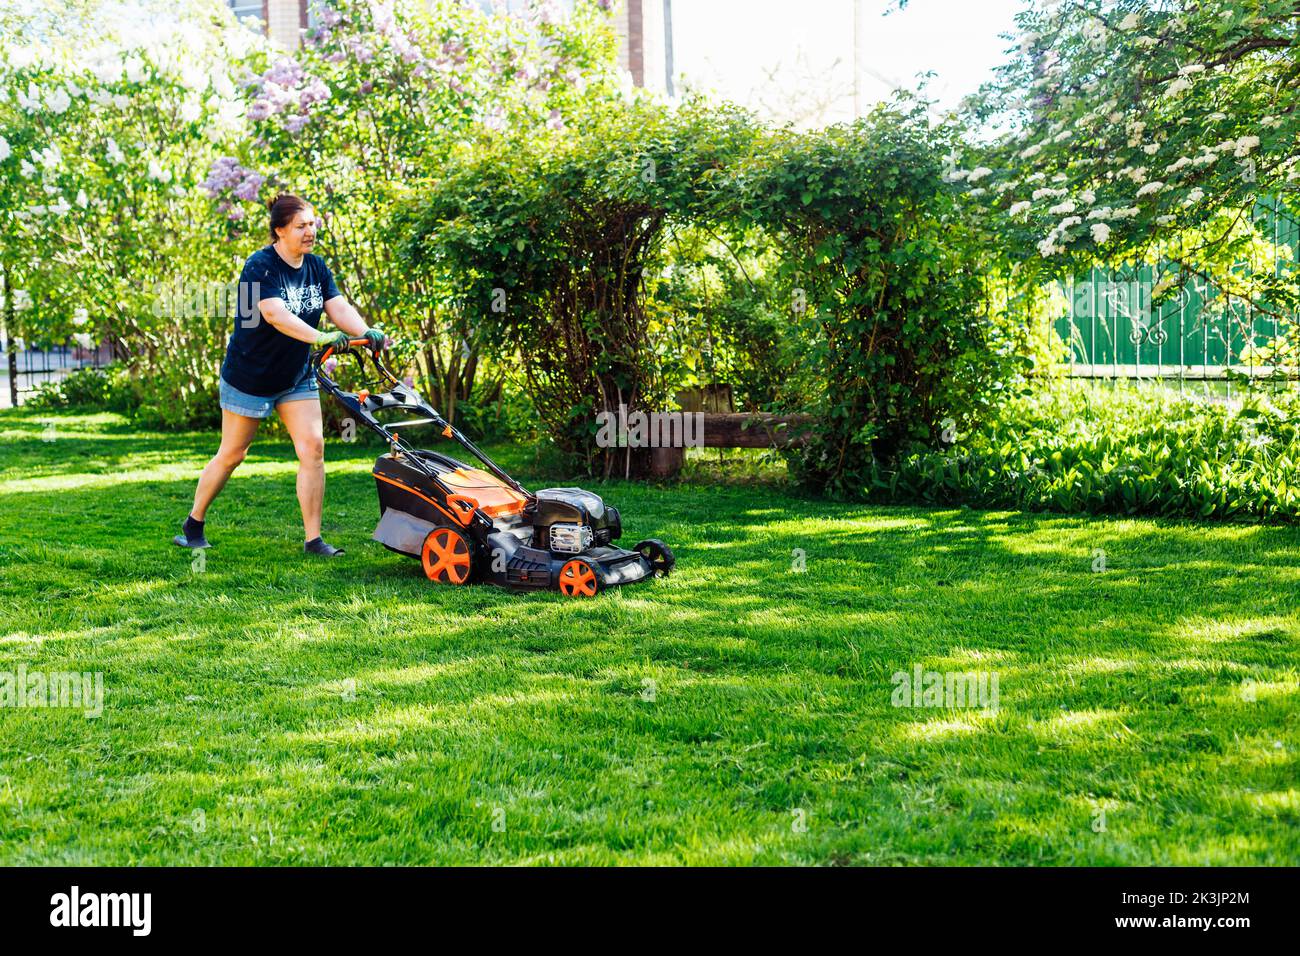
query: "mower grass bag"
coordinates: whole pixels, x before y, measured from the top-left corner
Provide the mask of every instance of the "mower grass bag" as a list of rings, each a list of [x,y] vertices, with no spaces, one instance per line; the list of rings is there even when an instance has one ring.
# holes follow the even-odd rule
[[[642,540],[632,551],[613,545],[622,532],[619,512],[594,493],[577,488],[549,488],[530,493],[495,464],[412,389],[401,383],[365,339],[354,339],[349,352],[364,366],[368,354],[379,375],[380,392],[343,390],[322,367],[334,350],[327,348],[311,357],[320,385],[366,426],[383,437],[391,449],[377,459],[373,472],[377,486],[381,516],[373,537],[392,551],[420,559],[428,579],[456,586],[480,580],[515,589],[555,589],[568,596],[594,597],[604,587],[638,582],[653,575],[668,575],[676,562],[669,547],[657,539]],[[411,447],[396,429],[430,425],[439,429],[442,436],[456,441],[483,465],[481,469],[440,453]],[[376,414],[395,411],[414,412],[421,417],[399,422],[380,422]]]

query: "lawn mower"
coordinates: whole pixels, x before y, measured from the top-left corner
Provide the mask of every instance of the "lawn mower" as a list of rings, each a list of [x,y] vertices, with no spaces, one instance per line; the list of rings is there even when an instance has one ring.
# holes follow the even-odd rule
[[[368,388],[347,392],[331,376],[332,347],[315,352],[310,360],[319,384],[359,421],[386,441],[390,450],[378,458],[374,467],[381,517],[372,537],[391,551],[419,559],[430,581],[455,585],[484,580],[510,589],[533,590],[556,589],[568,596],[593,597],[604,588],[669,574],[676,561],[669,547],[657,539],[645,539],[629,550],[612,545],[622,534],[620,513],[592,492],[572,487],[527,491],[446,420],[409,385],[398,379],[381,356],[365,339],[352,339],[345,354],[356,356],[364,375],[368,357],[378,375]],[[398,430],[431,425],[481,462],[481,469],[438,452],[412,447]],[[384,423],[376,415],[411,411],[420,417]]]

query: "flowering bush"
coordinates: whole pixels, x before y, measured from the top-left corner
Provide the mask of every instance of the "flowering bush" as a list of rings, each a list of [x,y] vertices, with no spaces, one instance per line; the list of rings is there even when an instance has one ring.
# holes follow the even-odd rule
[[[230,320],[203,307],[178,313],[160,300],[160,290],[182,278],[191,287],[228,279],[234,257],[221,247],[226,228],[213,220],[202,185],[215,157],[228,152],[240,135],[243,113],[230,68],[264,43],[236,23],[220,0],[200,0],[180,7],[146,3],[135,10],[98,2],[59,12],[61,32],[47,42],[37,30],[9,30],[0,51],[0,226],[5,268],[35,296],[35,306],[22,319],[22,330],[31,342],[60,342],[74,336],[82,347],[106,341],[131,367],[143,400],[161,408],[177,402],[181,409],[215,396],[216,362]]]
[[[1297,39],[1294,4],[1277,0],[1179,0],[1153,5],[1143,0],[1034,4],[1019,15],[1020,43],[997,80],[969,102],[971,118],[1008,131],[992,148],[968,150],[967,169],[949,168],[949,179],[967,184],[972,198],[996,210],[1013,255],[1029,252],[1039,274],[1064,275],[1090,260],[1159,256],[1173,264],[1160,294],[1171,294],[1192,276],[1213,280],[1224,291],[1268,309],[1297,301],[1295,275],[1284,263],[1274,263],[1244,280],[1231,268],[1247,245],[1271,228],[1268,208],[1300,210],[1300,110],[1294,70]],[[1204,241],[1166,249],[1177,235],[1195,230]]]
[[[219,159],[211,168],[206,187],[231,222],[232,235],[261,238],[264,220],[249,204],[280,188],[302,194],[316,205],[325,225],[317,250],[332,264],[343,290],[369,320],[422,343],[416,361],[424,386],[448,416],[470,395],[480,369],[478,336],[461,311],[449,306],[456,289],[410,275],[392,254],[387,222],[429,156],[446,156],[461,144],[521,130],[563,129],[566,117],[582,98],[613,99],[623,87],[615,66],[616,38],[608,19],[610,4],[579,0],[567,15],[556,2],[532,2],[517,16],[502,8],[490,13],[458,0],[336,0],[316,6],[318,25],[291,56],[275,52],[252,58],[250,72],[240,80],[251,135],[240,150]]]

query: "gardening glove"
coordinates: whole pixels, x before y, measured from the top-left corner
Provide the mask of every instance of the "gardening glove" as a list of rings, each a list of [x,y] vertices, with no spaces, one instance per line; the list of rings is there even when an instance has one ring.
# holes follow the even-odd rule
[[[333,349],[333,354],[342,354],[349,351],[349,336],[340,330],[332,332],[321,332],[317,337],[314,343],[315,348],[322,349],[329,347]]]
[[[376,329],[370,328],[365,331],[362,336],[368,341],[372,350],[377,353],[383,349],[386,339],[385,333]]]

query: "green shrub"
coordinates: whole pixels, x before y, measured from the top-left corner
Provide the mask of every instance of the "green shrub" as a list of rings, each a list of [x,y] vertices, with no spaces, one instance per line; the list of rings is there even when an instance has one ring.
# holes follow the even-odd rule
[[[595,102],[571,118],[571,131],[562,137],[523,130],[462,154],[431,158],[430,180],[416,189],[411,203],[396,218],[398,254],[413,276],[454,286],[458,307],[489,348],[520,357],[522,376],[544,430],[579,467],[595,470],[631,467],[630,456],[597,447],[598,414],[616,415],[621,404],[632,410],[657,411],[670,407],[674,383],[664,370],[671,357],[664,317],[650,289],[667,264],[667,245],[674,226],[714,222],[731,195],[725,186],[726,170],[748,147],[753,130],[746,114],[690,99],[673,111],[643,99],[622,103]]]
[[[525,393],[516,388],[502,385],[495,388],[495,398],[477,393],[458,405],[458,427],[476,441],[534,441],[537,436],[537,422],[535,409]]]
[[[81,368],[60,379],[44,383],[24,402],[25,406],[37,410],[74,409],[108,409],[116,395],[108,372],[99,368]]]
[[[1181,395],[1168,387],[1094,386],[1068,381],[1034,389],[1008,402],[992,420],[968,435],[956,433],[948,450],[919,452],[906,457],[893,469],[876,469],[872,494],[880,500],[973,505],[1047,511],[1212,518],[1247,518],[1292,521],[1300,515],[1300,395],[1293,389],[1278,393],[1255,392],[1233,402],[1221,396]]]
[[[780,130],[756,154],[749,169],[736,173],[736,201],[750,222],[771,231],[785,254],[781,267],[784,311],[801,344],[801,365],[817,385],[808,408],[816,417],[808,445],[791,454],[792,471],[801,483],[842,498],[862,496],[871,484],[873,469],[887,467],[917,444],[935,445],[945,419],[973,421],[994,401],[1013,369],[1011,342],[1003,342],[985,307],[985,244],[944,175],[944,156],[952,146],[951,131],[932,127],[923,109],[889,106],[851,123],[807,133]]]

